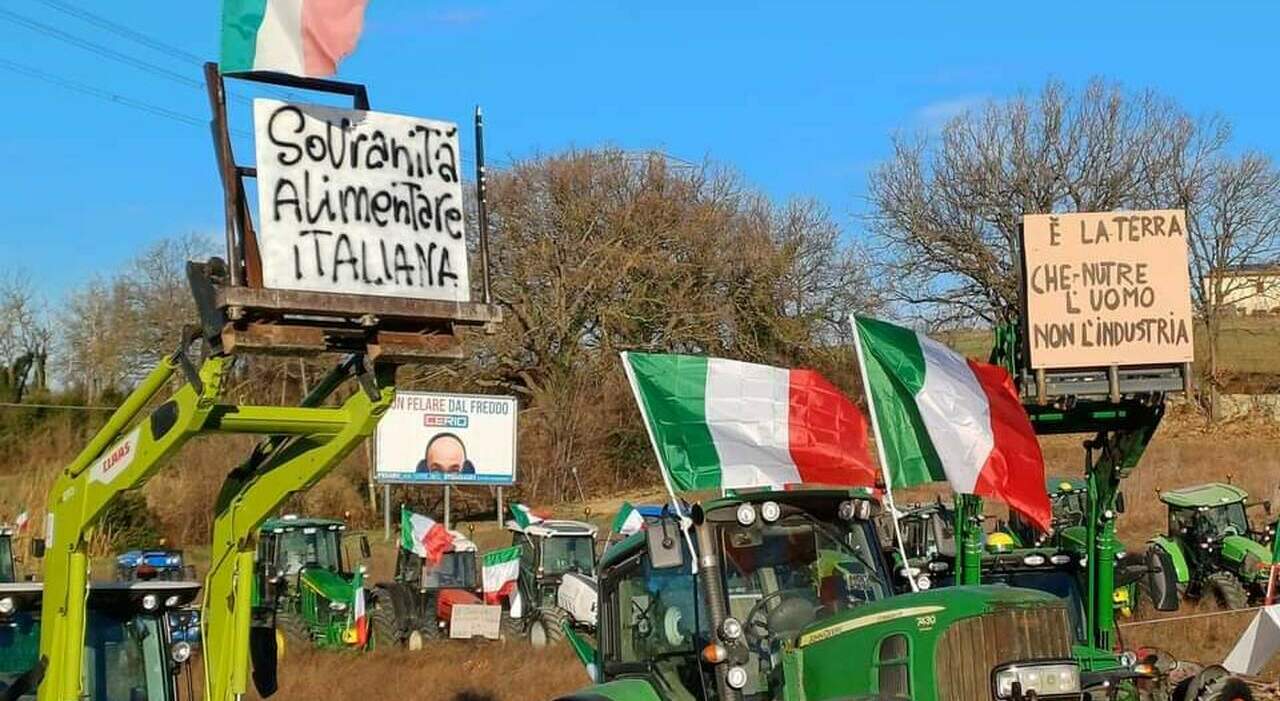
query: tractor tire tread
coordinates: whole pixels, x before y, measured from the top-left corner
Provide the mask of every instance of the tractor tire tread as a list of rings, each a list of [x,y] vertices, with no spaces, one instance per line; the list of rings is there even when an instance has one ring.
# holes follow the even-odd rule
[[[1228,572],[1216,572],[1206,577],[1206,583],[1220,606],[1230,610],[1240,610],[1248,607],[1249,597],[1244,587],[1236,576]]]
[[[373,590],[373,607],[370,618],[375,646],[385,645],[389,647],[401,645],[403,641],[397,623],[397,617],[395,607],[390,595],[385,589],[378,587]]]
[[[1203,688],[1198,695],[1196,701],[1253,701],[1254,697],[1251,688],[1242,680],[1236,677],[1228,676],[1213,680]]]

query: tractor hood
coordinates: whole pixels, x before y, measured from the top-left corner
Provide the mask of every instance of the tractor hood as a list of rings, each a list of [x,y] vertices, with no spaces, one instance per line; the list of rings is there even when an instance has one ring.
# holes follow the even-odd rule
[[[1006,663],[1063,660],[1072,657],[1071,627],[1065,606],[1059,598],[1043,592],[993,585],[955,587],[893,597],[814,623],[800,633],[784,664],[797,666],[805,698],[840,698],[856,696],[874,687],[867,653],[891,638],[909,640],[915,657],[937,661],[938,698],[988,698],[991,670]]]
[[[1259,578],[1266,578],[1269,574],[1269,569],[1272,562],[1270,551],[1263,545],[1246,536],[1236,535],[1227,535],[1222,542],[1222,556],[1227,560],[1238,565],[1256,563],[1252,571],[1242,570],[1241,574],[1246,577]]]
[[[299,576],[300,584],[312,590],[330,602],[351,604],[353,597],[353,589],[351,577],[320,568],[309,568],[303,570]]]

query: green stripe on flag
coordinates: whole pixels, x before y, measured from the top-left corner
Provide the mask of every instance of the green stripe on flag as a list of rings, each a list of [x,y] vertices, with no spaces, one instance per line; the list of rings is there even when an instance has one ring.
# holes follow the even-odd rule
[[[721,480],[720,459],[707,424],[705,411],[707,370],[707,357],[640,353],[626,353],[637,395],[655,441],[662,468],[666,469],[677,490],[690,491],[720,488]]]
[[[229,73],[253,70],[256,54],[257,35],[263,20],[268,0],[223,0],[221,38],[220,69],[222,73]]]
[[[926,369],[923,353],[916,333],[908,329],[874,319],[857,317],[858,333],[862,348],[870,394],[875,404],[880,439],[884,444],[884,451],[892,487],[905,487],[935,481],[946,481],[946,476],[917,406],[916,395],[923,389]]]
[[[411,552],[415,551],[415,544],[413,537],[412,512],[402,506],[401,517],[401,547],[405,550]]]
[[[495,550],[484,554],[482,558],[482,567],[489,567],[519,559],[521,551],[520,546],[511,546],[511,547]]]

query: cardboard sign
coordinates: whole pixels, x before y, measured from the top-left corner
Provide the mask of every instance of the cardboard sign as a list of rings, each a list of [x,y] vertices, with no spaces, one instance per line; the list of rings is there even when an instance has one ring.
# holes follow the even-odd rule
[[[1119,365],[1179,364],[1193,360],[1192,318],[1185,217],[1181,210],[1031,215],[1024,217],[1026,318],[1032,368],[1086,368]]]
[[[456,301],[470,300],[457,126],[451,123],[383,113],[254,99],[254,114],[259,213],[258,240],[266,288]]]
[[[375,475],[377,480],[387,483],[412,483],[510,485],[515,482],[518,403],[511,396],[469,395],[405,391],[398,393],[391,407],[379,422],[375,432]]]
[[[482,637],[490,639],[500,639],[500,625],[501,607],[494,605],[454,604],[452,608],[449,628],[450,638],[457,639],[470,639],[476,637]]]

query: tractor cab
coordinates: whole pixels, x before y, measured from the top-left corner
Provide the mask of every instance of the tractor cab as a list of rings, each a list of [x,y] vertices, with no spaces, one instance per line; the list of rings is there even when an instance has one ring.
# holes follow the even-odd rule
[[[357,644],[358,636],[353,635],[354,596],[363,595],[363,589],[357,585],[355,568],[343,542],[347,526],[338,520],[286,516],[265,521],[260,529],[254,579],[255,621],[258,626],[276,627],[278,645],[309,644],[327,648],[345,648]],[[361,537],[361,555],[367,557],[369,551],[367,539]]]
[[[186,672],[192,647],[187,642],[175,639],[168,613],[189,607],[201,588],[197,582],[158,581],[154,582],[94,582],[89,589],[84,661],[84,701],[176,701],[179,697],[179,680],[188,682],[183,698],[192,699],[191,676]],[[41,672],[38,668],[43,582],[0,583],[0,697],[7,701],[34,700]]]
[[[596,685],[576,697],[766,701],[775,698],[840,699],[867,698],[932,700],[941,699],[1008,698],[1016,685],[1042,699],[1079,699],[1079,667],[1071,657],[1070,619],[1061,599],[1036,591],[1007,587],[978,586],[895,595],[874,519],[879,503],[850,489],[745,493],[694,505],[688,541],[673,517],[649,523],[646,529],[609,549],[601,561],[599,649],[585,658]]]
[[[889,537],[884,544],[886,555],[893,564],[893,580],[899,592],[911,591],[911,580],[915,580],[918,589],[929,589],[937,578],[945,578],[953,573],[956,556],[955,521],[954,510],[940,501],[929,504],[909,506],[899,517],[899,525],[902,535],[902,551],[894,546],[894,530],[888,521],[889,515],[883,513],[880,532]],[[907,561],[902,563],[902,552],[906,553]]]
[[[1166,553],[1176,566],[1179,589],[1194,599],[1208,593],[1213,595],[1222,606],[1234,609],[1242,608],[1263,597],[1272,569],[1272,554],[1268,545],[1274,536],[1273,529],[1255,530],[1250,523],[1246,509],[1260,505],[1270,512],[1270,502],[1248,503],[1248,493],[1239,487],[1222,483],[1210,483],[1160,492],[1160,499],[1168,508],[1168,534],[1152,539],[1151,546]]]
[[[1046,490],[1050,500],[1052,512],[1049,533],[1040,532],[1036,526],[1020,514],[1011,510],[1006,530],[1024,547],[1068,547],[1080,553],[1084,552],[1085,526],[1089,515],[1088,506],[1088,489],[1086,481],[1076,478],[1050,477],[1046,480]]]
[[[13,550],[13,532],[11,528],[0,526],[0,583],[11,583],[17,581],[16,565]]]
[[[520,572],[518,582],[520,609],[511,609],[503,621],[520,629],[509,631],[515,633],[523,632],[534,646],[540,647],[560,638],[566,621],[571,627],[593,631],[597,621],[596,566],[596,548],[597,527],[590,523],[568,520],[548,519],[522,525],[513,520],[507,522],[506,527],[512,534],[512,544],[520,548]]]
[[[118,581],[149,580],[179,581],[195,579],[194,566],[186,565],[183,551],[163,548],[132,550],[119,554],[116,559],[116,577]]]

